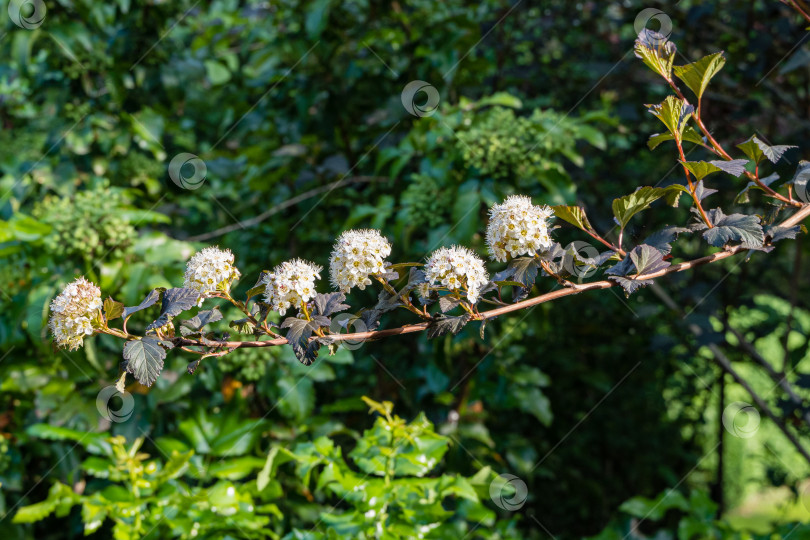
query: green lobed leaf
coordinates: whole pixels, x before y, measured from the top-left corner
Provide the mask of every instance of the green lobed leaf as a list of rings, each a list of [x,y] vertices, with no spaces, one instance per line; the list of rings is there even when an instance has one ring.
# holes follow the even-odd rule
[[[712,163],[701,161],[696,162],[682,161],[681,163],[689,170],[696,179],[700,180],[709,175],[710,174],[721,171],[721,169]]]
[[[166,356],[166,352],[162,345],[167,342],[146,336],[139,340],[132,340],[125,343],[123,350],[123,357],[127,362],[126,367],[126,371],[134,375],[137,380],[142,384],[146,386],[150,386],[156,381],[162,370]]]
[[[667,195],[673,188],[657,188],[646,186],[640,188],[631,194],[614,200],[612,206],[614,216],[623,230],[631,218],[638,213],[648,208],[651,203]]]
[[[671,75],[676,48],[675,44],[667,40],[666,37],[659,33],[645,28],[639,33],[634,46],[634,50],[636,57],[640,58],[645,64],[664,78],[669,79]]]
[[[108,298],[104,300],[103,308],[104,310],[104,315],[107,321],[113,320],[118,318],[122,316],[125,308],[123,303],[113,300],[112,297],[108,297]]]
[[[234,328],[238,332],[242,334],[252,334],[256,328],[252,321],[248,317],[232,321],[229,323],[229,327]]]
[[[758,164],[765,158],[769,159],[772,163],[776,163],[788,149],[795,148],[797,146],[783,145],[779,145],[771,146],[764,142],[755,135],[743,142],[737,145],[755,164]]]
[[[659,104],[654,104],[646,105],[648,111],[658,118],[667,128],[672,136],[677,140],[683,140],[683,133],[687,124],[686,123],[694,112],[694,107],[682,100],[673,96],[667,96],[664,101]]]
[[[688,187],[680,184],[673,184],[666,187],[667,192],[665,196],[665,200],[668,205],[674,207],[678,207],[679,203],[680,197],[683,193],[691,194]]]
[[[691,126],[687,125],[683,130],[683,132],[681,136],[683,141],[691,142],[695,144],[704,145],[707,143],[702,136]],[[662,143],[666,141],[674,140],[674,136],[670,133],[662,133],[651,135],[647,143],[649,149],[653,150]]]
[[[559,205],[551,207],[556,217],[573,225],[582,230],[589,230],[591,227],[583,208],[578,206]]]
[[[265,275],[272,273],[268,270],[263,270],[260,274],[255,284],[252,288],[247,291],[246,295],[247,299],[251,298],[258,295],[266,293],[266,284],[264,281]]]
[[[699,98],[701,98],[711,80],[723,67],[726,61],[722,51],[704,57],[697,61],[683,66],[674,66],[673,69],[675,75],[684,82],[689,89]]]
[[[757,142],[758,140],[756,136],[753,136],[742,143],[736,145],[744,154],[756,164],[758,164],[763,159],[764,155]]]

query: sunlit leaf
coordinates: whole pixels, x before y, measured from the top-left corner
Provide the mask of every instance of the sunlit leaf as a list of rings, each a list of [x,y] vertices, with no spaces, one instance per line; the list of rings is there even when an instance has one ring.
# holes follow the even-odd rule
[[[674,66],[673,70],[675,75],[686,84],[698,98],[702,97],[710,81],[722,68],[725,64],[725,59],[722,52],[718,52],[704,57],[697,61],[683,66]]]

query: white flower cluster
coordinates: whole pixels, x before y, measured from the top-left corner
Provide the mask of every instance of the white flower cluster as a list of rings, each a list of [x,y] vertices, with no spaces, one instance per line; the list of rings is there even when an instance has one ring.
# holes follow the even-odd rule
[[[521,255],[532,255],[539,250],[545,250],[551,247],[552,243],[548,230],[547,220],[554,214],[550,207],[533,205],[530,196],[512,195],[501,204],[494,205],[490,211],[490,219],[486,234],[486,241],[493,259],[504,263],[509,256],[514,257]]]
[[[52,302],[50,307],[51,313],[49,325],[58,345],[62,347],[67,347],[71,350],[77,349],[83,345],[84,336],[93,334],[92,320],[98,310],[102,308],[101,291],[97,286],[81,277],[67,285],[62,292]]]
[[[472,303],[477,302],[482,287],[487,283],[489,278],[484,266],[484,261],[467,248],[458,246],[448,248],[444,247],[433,252],[425,265],[425,272],[428,283],[433,284],[437,283],[451,290],[464,288],[467,292],[467,298]]]
[[[351,288],[357,287],[361,290],[372,283],[369,276],[383,273],[387,267],[385,259],[391,252],[391,243],[376,230],[365,230],[348,230],[341,234],[334,245],[330,260],[330,278],[334,287],[343,292],[349,292]]]
[[[307,302],[315,296],[315,280],[320,278],[321,267],[312,263],[298,259],[283,262],[274,269],[272,273],[266,274],[262,281],[266,284],[265,297],[265,302],[271,305],[272,309],[276,310],[283,316],[290,307],[300,307],[301,302]]]
[[[240,277],[240,273],[234,265],[234,255],[228,250],[222,250],[215,246],[205,248],[194,255],[188,262],[184,276],[184,287],[196,290],[200,295],[200,304],[206,294],[220,290],[228,290],[232,282]]]

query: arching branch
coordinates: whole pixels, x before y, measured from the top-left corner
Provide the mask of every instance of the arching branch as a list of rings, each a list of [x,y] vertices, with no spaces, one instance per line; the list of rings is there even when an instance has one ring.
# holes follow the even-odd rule
[[[581,285],[573,284],[569,287],[549,292],[529,299],[476,314],[473,320],[489,320],[505,314],[517,311],[561,298],[593,290],[605,289],[618,286],[614,281],[602,280]],[[676,264],[659,271],[637,276],[636,280],[649,280],[684,271],[700,266],[717,262],[749,250],[739,245],[710,255]],[[426,331],[430,324],[423,322],[390,329],[344,334],[329,334],[328,338],[334,342],[346,341],[355,342],[371,341],[398,335]],[[228,341],[216,342],[217,346],[226,349],[265,347],[284,345],[289,343],[285,337],[262,341]],[[780,227],[792,227],[800,223],[810,215],[810,205],[804,205],[801,209],[780,223]],[[205,347],[210,346],[211,342],[205,344],[197,340],[182,338],[174,338],[175,346],[196,346]]]

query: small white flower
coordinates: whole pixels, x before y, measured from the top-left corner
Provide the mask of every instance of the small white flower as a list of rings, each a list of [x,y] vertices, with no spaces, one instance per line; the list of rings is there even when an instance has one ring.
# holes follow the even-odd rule
[[[240,277],[240,273],[234,265],[234,255],[228,250],[222,250],[214,246],[205,248],[194,255],[188,262],[184,276],[184,287],[196,290],[200,295],[200,304],[206,295],[220,290],[228,291],[232,282]]]
[[[492,259],[497,261],[504,262],[510,257],[516,257],[522,255],[532,255],[539,250],[546,250],[552,246],[552,241],[549,234],[547,220],[553,215],[553,211],[547,206],[534,206],[529,196],[512,195],[501,204],[494,205],[490,210],[490,219],[486,233],[486,239]]]
[[[300,307],[301,303],[309,301],[316,295],[315,286],[315,280],[320,278],[321,267],[312,263],[298,259],[281,263],[272,272],[265,275],[262,280],[266,287],[264,299],[271,307],[283,316],[290,307]]]
[[[450,290],[466,289],[468,301],[476,304],[482,287],[488,282],[489,278],[484,266],[484,261],[466,247],[454,246],[449,248],[443,247],[433,252],[425,265],[426,278],[429,284],[439,284]]]
[[[49,324],[58,346],[74,350],[82,346],[84,337],[95,333],[91,321],[102,306],[101,291],[94,283],[85,280],[82,276],[65,287],[60,295],[53,300],[50,307],[51,313]]]
[[[384,272],[388,263],[384,260],[391,252],[391,245],[386,238],[381,235],[378,230],[351,230],[343,232],[335,243],[330,261],[330,279],[334,287],[343,292],[349,292],[351,288],[357,287],[361,290],[372,283],[370,276],[377,275]]]

